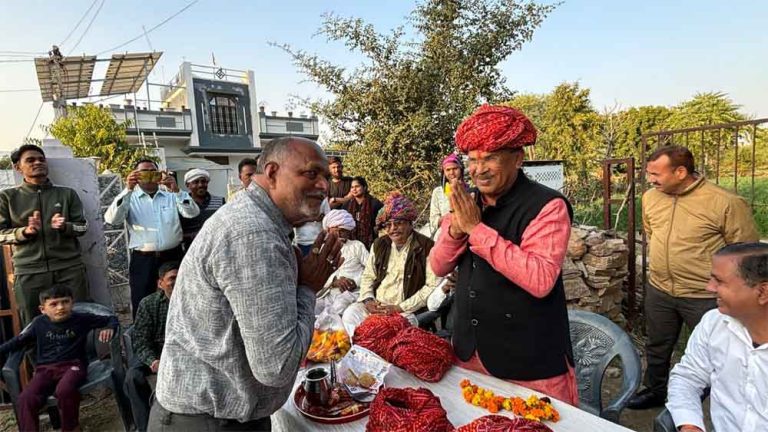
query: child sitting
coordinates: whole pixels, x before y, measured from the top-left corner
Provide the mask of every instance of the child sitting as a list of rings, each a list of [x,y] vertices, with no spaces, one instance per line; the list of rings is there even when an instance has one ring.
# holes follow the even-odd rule
[[[87,376],[86,342],[89,331],[93,329],[109,327],[99,333],[99,341],[108,342],[119,325],[116,316],[104,316],[78,312],[73,312],[73,294],[71,289],[63,285],[54,285],[41,293],[39,297],[41,315],[36,317],[21,333],[0,346],[0,354],[6,354],[26,347],[34,342],[36,346],[36,365],[33,377],[19,397],[17,409],[20,431],[39,431],[39,411],[44,405],[47,398],[52,394],[56,397],[60,414],[62,431],[72,431],[79,430],[79,412],[80,396],[78,388]]]

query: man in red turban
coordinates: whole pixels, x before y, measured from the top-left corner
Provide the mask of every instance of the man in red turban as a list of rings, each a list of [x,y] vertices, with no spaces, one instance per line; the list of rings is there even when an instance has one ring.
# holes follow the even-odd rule
[[[508,107],[483,105],[459,126],[455,137],[458,149],[468,155],[468,171],[477,190],[471,193],[460,187],[453,187],[450,199],[452,212],[442,220],[440,236],[429,257],[431,267],[437,276],[445,276],[458,267],[458,279],[454,296],[453,346],[461,366],[514,382],[575,405],[578,401],[573,358],[561,268],[569,240],[572,209],[566,198],[559,193],[527,178],[521,169],[524,156],[523,147],[535,143],[536,131],[529,119],[519,111]]]

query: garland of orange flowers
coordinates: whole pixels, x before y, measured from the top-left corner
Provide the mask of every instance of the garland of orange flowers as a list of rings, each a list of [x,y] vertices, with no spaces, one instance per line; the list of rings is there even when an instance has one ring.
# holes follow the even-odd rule
[[[540,421],[547,420],[555,422],[559,421],[560,417],[559,413],[552,405],[548,398],[540,398],[533,394],[526,399],[518,397],[509,397],[497,396],[490,390],[472,384],[468,379],[464,379],[460,383],[464,400],[473,405],[487,409],[490,413],[497,413],[502,409],[510,411],[516,415],[531,420]]]

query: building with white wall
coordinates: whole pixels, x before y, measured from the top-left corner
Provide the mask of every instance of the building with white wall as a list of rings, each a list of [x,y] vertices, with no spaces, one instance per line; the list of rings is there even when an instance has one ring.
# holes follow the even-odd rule
[[[212,174],[209,189],[214,195],[226,195],[227,183],[238,184],[237,166],[241,159],[248,157],[255,158],[260,154],[263,143],[270,139],[286,136],[298,136],[316,140],[319,135],[318,117],[302,115],[295,118],[291,112],[279,117],[276,112],[266,113],[264,107],[258,107],[253,71],[198,65],[185,61],[170,84],[163,87],[159,107],[152,109],[151,103],[143,107],[127,99],[125,105],[109,105],[116,120],[120,122],[130,121],[127,131],[129,143],[156,148],[163,169],[175,171],[180,184],[185,172],[193,168],[204,168]]]

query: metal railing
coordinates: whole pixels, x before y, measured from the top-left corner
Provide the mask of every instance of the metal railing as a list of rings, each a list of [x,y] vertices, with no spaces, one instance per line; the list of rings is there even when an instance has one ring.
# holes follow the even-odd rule
[[[130,107],[123,109],[111,109],[114,118],[120,122],[129,122],[126,128],[128,132],[152,131],[161,132],[177,132],[185,135],[192,132],[192,119],[190,110],[178,111],[174,110],[152,111],[137,109]]]
[[[640,196],[647,190],[646,171],[647,156],[657,148],[670,145],[682,145],[688,148],[694,155],[697,171],[715,183],[745,197],[750,204],[756,219],[764,219],[768,221],[768,197],[763,197],[767,201],[761,201],[756,189],[756,178],[768,177],[768,157],[763,156],[761,161],[759,150],[768,151],[768,132],[765,128],[768,124],[768,118],[758,119],[671,130],[665,130],[643,134],[641,138],[642,146],[642,160],[640,169],[636,177],[640,187]],[[647,282],[647,239],[644,231],[641,239],[643,295]],[[747,187],[739,187],[744,185],[747,181]]]

